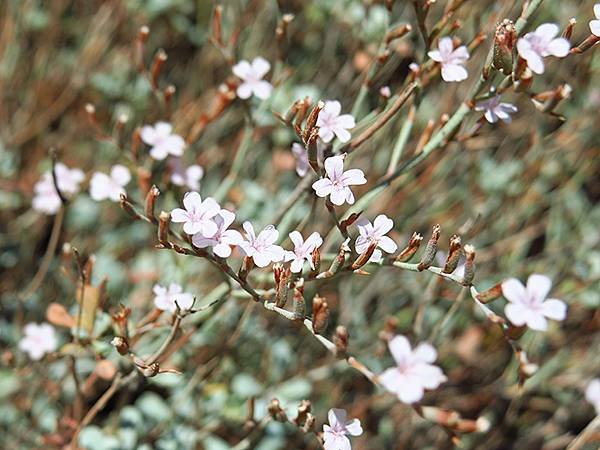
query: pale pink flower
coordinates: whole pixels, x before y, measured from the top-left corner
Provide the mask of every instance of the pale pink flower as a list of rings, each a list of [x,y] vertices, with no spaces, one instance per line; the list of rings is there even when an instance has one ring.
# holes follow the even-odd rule
[[[269,225],[262,230],[257,236],[251,223],[247,221],[243,223],[243,227],[246,232],[246,239],[240,245],[245,255],[252,258],[257,266],[262,268],[268,266],[272,262],[282,261],[284,257],[284,249],[274,243],[278,240],[279,233],[273,225]]]
[[[555,24],[547,23],[541,25],[533,32],[528,33],[517,41],[517,49],[520,56],[527,61],[527,65],[535,74],[543,74],[545,69],[543,58],[549,56],[564,57],[568,55],[570,48],[570,44],[568,40],[561,37],[555,38],[559,32],[559,27]]]
[[[237,88],[237,94],[239,98],[248,99],[252,94],[261,99],[265,99],[269,97],[272,91],[273,87],[268,81],[263,80],[264,76],[270,71],[270,63],[261,57],[257,57],[250,63],[245,60],[238,62],[232,69],[234,74],[243,81]]]
[[[168,155],[177,156],[175,157],[182,156],[186,145],[184,139],[180,136],[172,132],[173,128],[172,125],[166,122],[157,122],[154,126],[146,125],[142,127],[140,136],[145,143],[152,146],[150,152],[150,156],[157,160],[164,160]]]
[[[588,385],[585,391],[585,396],[586,400],[594,406],[597,415],[600,415],[600,378],[592,379]]]
[[[385,235],[393,228],[394,221],[383,214],[376,217],[372,225],[368,219],[361,219],[356,223],[359,230],[359,235],[356,240],[355,245],[356,252],[360,254],[366,251],[372,244],[376,244],[376,248],[369,261],[372,262],[379,262],[382,258],[382,250],[389,254],[394,253],[397,249],[397,244],[391,238]]]
[[[44,354],[54,352],[58,346],[58,342],[55,334],[55,330],[53,326],[47,323],[43,323],[39,324],[35,323],[28,323],[24,328],[25,336],[19,341],[19,348],[23,351],[27,353],[32,360],[38,360],[42,358]]]
[[[304,177],[308,171],[309,165],[308,153],[305,147],[298,143],[293,143],[291,148],[292,152],[295,157],[296,161],[296,172],[300,177]]]
[[[345,203],[354,204],[354,196],[349,186],[365,184],[367,181],[362,170],[358,169],[352,169],[345,171],[343,170],[345,154],[327,158],[324,163],[326,173],[327,177],[316,181],[312,186],[315,191],[317,196],[322,197],[330,196],[331,203],[339,206]]]
[[[185,293],[180,285],[172,282],[167,288],[159,284],[154,285],[153,290],[155,295],[154,302],[156,308],[173,313],[177,310],[177,304],[181,310],[189,310],[193,306],[194,300],[194,295],[187,293]]]
[[[324,107],[319,113],[316,124],[319,129],[319,137],[326,143],[331,142],[335,135],[343,144],[351,139],[351,134],[347,130],[355,127],[355,118],[350,114],[346,114],[340,115],[341,109],[341,105],[339,101],[326,101]]]
[[[533,274],[528,278],[526,287],[518,280],[514,278],[508,279],[502,283],[502,292],[509,302],[505,308],[505,313],[510,322],[517,326],[522,326],[527,325],[529,328],[540,331],[545,331],[547,328],[547,318],[559,321],[564,320],[566,316],[567,306],[562,300],[554,299],[546,299],[552,287],[552,282],[550,278],[544,275]]]
[[[196,191],[188,192],[184,195],[183,202],[185,209],[179,208],[172,210],[171,215],[171,220],[176,223],[183,223],[183,231],[189,235],[194,235],[198,233],[207,238],[213,237],[219,228],[212,219],[219,213],[221,209],[219,205],[213,198],[209,197],[202,201],[200,194]]]
[[[328,411],[328,417],[329,425],[324,424],[323,429],[324,450],[351,450],[351,445],[350,440],[346,437],[347,435],[356,436],[360,436],[363,432],[359,418],[357,419],[347,420],[347,415],[346,411],[342,409],[333,408]]]
[[[216,233],[210,238],[205,237],[200,233],[195,234],[192,238],[192,242],[196,247],[201,248],[212,247],[214,254],[223,258],[229,257],[232,252],[231,246],[239,245],[244,241],[242,236],[237,230],[229,230],[228,228],[233,222],[235,218],[235,214],[229,210],[222,209],[213,219],[218,229]]]
[[[596,4],[595,4],[593,9],[596,20],[591,20],[589,23],[589,27],[592,34],[598,37],[600,37],[600,3]]]
[[[484,111],[484,116],[489,123],[496,123],[499,119],[506,123],[510,123],[512,119],[510,115],[515,113],[518,111],[517,107],[509,103],[505,103],[500,101],[501,100],[499,95],[495,95],[495,96],[486,101],[478,103],[475,107],[475,111]]]
[[[393,393],[404,403],[413,403],[422,399],[425,390],[435,389],[447,379],[440,368],[432,364],[437,359],[437,352],[430,344],[424,343],[419,344],[415,349],[411,349],[408,339],[400,334],[389,340],[389,349],[397,365],[384,371],[378,378],[384,388]]]
[[[469,57],[469,53],[466,46],[460,46],[455,49],[454,50],[452,38],[448,37],[444,37],[439,40],[438,46],[438,50],[433,50],[428,52],[428,56],[433,60],[441,64],[441,75],[443,80],[447,82],[457,82],[465,80],[468,76],[468,73],[464,66]]]
[[[312,252],[321,246],[323,242],[322,238],[318,232],[313,232],[305,241],[299,231],[294,231],[289,234],[289,236],[295,246],[294,251],[285,251],[285,256],[284,260],[287,262],[292,260],[290,268],[292,272],[297,273],[302,271],[304,261],[307,260],[312,270],[315,268],[312,259]]]
[[[381,87],[379,92],[381,96],[387,99],[388,99],[391,97],[392,93],[390,87],[386,85],[386,86]]]
[[[128,184],[131,179],[131,175],[129,169],[122,165],[116,164],[118,165],[113,166],[109,175],[99,172],[95,172],[92,177],[90,183],[90,194],[93,200],[100,201],[107,199],[116,202],[120,201],[120,195],[126,193],[124,187]]]
[[[172,171],[171,176],[171,182],[178,186],[184,186],[191,190],[196,191],[200,190],[200,181],[203,177],[204,171],[202,167],[194,164],[186,168],[183,167],[179,158],[171,162]]]
[[[61,208],[61,200],[56,190],[53,177],[51,172],[46,172],[38,182],[34,185],[34,197],[32,201],[32,208],[37,211],[50,215],[55,214]],[[79,189],[79,185],[85,178],[83,171],[79,169],[69,169],[65,164],[58,162],[55,166],[55,174],[59,190],[64,197],[68,198],[78,193]]]

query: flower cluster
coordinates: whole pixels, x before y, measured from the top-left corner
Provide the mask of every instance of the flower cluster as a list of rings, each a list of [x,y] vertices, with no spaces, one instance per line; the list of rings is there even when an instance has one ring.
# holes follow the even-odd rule
[[[520,56],[527,62],[527,66],[536,74],[543,74],[545,69],[543,58],[549,56],[553,56],[562,58],[568,55],[570,48],[570,44],[568,40],[564,38],[556,38],[559,32],[559,27],[555,24],[546,23],[541,25],[534,31],[528,33],[517,41],[517,49]]]
[[[447,82],[457,82],[465,80],[468,76],[468,73],[464,66],[464,65],[469,58],[469,53],[465,45],[455,48],[451,37],[442,37],[439,41],[437,50],[428,51],[428,56],[433,60],[441,64],[441,75],[443,80]]]
[[[54,175],[56,178],[56,186],[52,172],[46,172],[39,181],[35,184],[34,189],[35,196],[32,201],[32,209],[49,215],[56,214],[60,208],[62,203],[61,199],[56,189],[57,185],[60,192],[63,196],[68,198],[73,196],[79,192],[79,186],[85,177],[83,172],[79,169],[69,169],[65,164],[58,162],[54,168]]]
[[[358,169],[351,169],[344,172],[344,163],[345,155],[340,155],[327,158],[324,163],[326,176],[315,182],[312,186],[318,197],[325,197],[329,196],[331,202],[335,205],[341,205],[345,203],[353,204],[355,200],[354,196],[349,186],[365,184],[367,181],[362,170]]]

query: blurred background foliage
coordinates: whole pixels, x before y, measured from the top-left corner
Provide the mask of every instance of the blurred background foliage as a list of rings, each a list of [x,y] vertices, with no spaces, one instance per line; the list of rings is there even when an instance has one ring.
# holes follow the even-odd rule
[[[520,342],[541,369],[518,390],[517,365],[504,339],[461,295],[460,288],[427,274],[382,267],[366,277],[351,275],[307,285],[307,299],[318,293],[327,299],[332,311],[328,334],[340,323],[350,329],[350,350],[376,373],[392,362],[377,334],[390,316],[398,320],[398,331],[415,339],[434,339],[449,382],[425,397],[424,403],[454,409],[467,417],[487,416],[493,425],[489,433],[464,436],[464,449],[563,449],[594,415],[580,393],[589,379],[599,374],[600,307],[600,146],[598,112],[600,105],[600,53],[595,48],[580,56],[549,60],[546,74],[536,77],[531,92],[543,92],[566,82],[574,88],[571,97],[559,105],[564,121],[538,111],[526,94],[509,93],[505,98],[520,108],[512,124],[484,124],[476,135],[447,146],[383,192],[363,213],[370,218],[383,212],[396,221],[392,236],[401,246],[415,230],[427,236],[433,224],[441,223],[444,243],[457,231],[478,248],[475,284],[482,290],[508,277],[544,273],[554,279],[553,296],[569,302],[569,318],[543,334],[528,332]],[[210,41],[214,3],[208,0],[167,0],[81,1],[3,0],[0,4],[0,338],[3,349],[0,371],[0,448],[52,448],[43,438],[64,429],[76,391],[64,356],[33,363],[15,349],[24,323],[44,320],[47,305],[54,301],[75,312],[75,285],[62,268],[73,265],[58,251],[40,288],[23,299],[21,294],[32,279],[48,246],[53,220],[30,209],[34,184],[50,166],[48,150],[55,147],[60,160],[89,174],[123,161],[122,149],[97,139],[83,112],[85,103],[94,103],[101,126],[110,131],[121,114],[128,114],[127,133],[146,123],[169,119],[180,134],[187,136],[231,73],[230,62]],[[245,299],[228,296],[218,272],[204,260],[154,250],[154,230],[143,222],[133,222],[115,203],[94,203],[84,191],[69,205],[59,242],[74,245],[83,256],[96,255],[93,284],[107,278],[108,301],[96,320],[94,344],[77,356],[80,377],[87,379],[102,356],[118,367],[127,367],[109,343],[113,335],[109,313],[123,302],[137,321],[152,308],[152,284],[179,282],[203,304],[225,296],[215,308],[185,319],[183,332],[190,340],[170,356],[169,363],[181,371],[141,381],[119,393],[80,435],[80,446],[90,450],[127,449],[228,449],[245,437],[246,402],[256,397],[256,417],[263,417],[268,400],[276,396],[292,415],[300,399],[310,399],[320,428],[330,407],[342,407],[361,420],[366,433],[352,441],[355,449],[451,449],[447,435],[328,355],[305,331]],[[276,90],[266,103],[235,101],[186,151],[184,160],[204,167],[201,195],[211,196],[227,173],[242,139],[248,107],[256,124],[240,177],[223,204],[237,210],[238,221],[253,220],[263,227],[275,216],[299,182],[289,148],[295,136],[271,112],[285,112],[297,98],[339,99],[345,112],[352,108],[365,72],[390,24],[410,21],[415,30],[392,45],[392,55],[374,77],[362,115],[380,106],[379,88],[389,86],[394,93],[408,76],[410,62],[422,62],[423,48],[410,2],[396,0],[391,14],[381,2],[362,0],[229,0],[223,2],[223,37],[236,36],[231,61],[262,56],[273,63]],[[522,2],[469,0],[455,13],[461,27],[452,33],[467,42],[482,30],[489,37],[468,62],[469,80],[454,85],[435,80],[423,92],[405,157],[409,157],[428,121],[454,112],[478,76],[497,21],[519,16]],[[406,108],[348,159],[351,166],[363,169],[370,183],[354,190],[358,198],[384,176],[392,148],[406,118]],[[150,26],[146,61],[161,47],[169,55],[159,82],[178,88],[170,110],[157,102],[148,79],[138,72],[132,54],[136,33],[142,25]],[[571,42],[579,43],[587,36],[593,1],[546,0],[533,18],[532,27],[549,20],[563,27],[571,16],[578,20]],[[305,231],[327,232],[333,224],[321,201],[314,204],[309,195],[285,215],[281,238],[310,215]],[[317,443],[288,426],[271,422],[252,443],[254,449],[317,448]],[[181,199],[182,189],[165,189],[164,165],[141,160],[162,192],[159,208],[170,211]],[[283,13],[293,14],[282,60],[275,38],[275,28]],[[137,345],[141,354],[150,354],[167,334],[167,326],[152,331]],[[84,406],[90,407],[110,384],[100,379],[92,388]],[[422,334],[414,333],[415,314],[426,303]],[[432,23],[440,17],[446,2],[439,0],[428,15]],[[480,117],[472,112],[461,129],[466,133]],[[145,194],[134,187],[127,194],[140,204]],[[448,310],[459,302],[454,314],[436,331]],[[71,340],[67,331],[61,331],[61,343]],[[491,307],[500,314],[504,300]]]

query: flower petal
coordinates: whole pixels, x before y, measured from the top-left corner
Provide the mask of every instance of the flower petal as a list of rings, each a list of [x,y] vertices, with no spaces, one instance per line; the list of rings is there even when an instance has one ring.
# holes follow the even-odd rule
[[[344,157],[340,155],[330,157],[325,160],[324,165],[326,172],[329,178],[333,181],[341,178],[343,173]]]
[[[518,279],[514,278],[510,278],[501,283],[502,291],[505,298],[510,302],[518,304],[522,304],[526,303],[527,299],[527,292],[524,286]]]
[[[568,55],[571,47],[570,43],[567,39],[563,38],[553,39],[548,45],[546,49],[551,55],[562,58]]]
[[[556,299],[547,299],[542,305],[542,312],[547,318],[559,321],[563,321],[566,317],[567,310],[567,306],[562,300]]]
[[[333,186],[332,181],[327,178],[323,178],[313,183],[312,187],[318,197],[325,197],[331,193]]]
[[[528,277],[527,283],[527,293],[530,298],[537,304],[541,304],[547,297],[549,293],[552,286],[552,280],[548,276],[537,274],[533,274]]]
[[[464,80],[468,77],[468,73],[466,69],[462,65],[454,64],[443,64],[441,69],[442,79],[448,82],[459,82]]]
[[[192,211],[200,209],[202,206],[202,201],[201,197],[199,193],[194,191],[190,191],[192,192],[188,192],[184,195],[183,202],[184,206],[187,211]]]
[[[409,359],[411,355],[411,348],[410,344],[408,340],[405,336],[400,335],[396,335],[389,341],[388,346],[391,353],[394,359],[399,366]]]

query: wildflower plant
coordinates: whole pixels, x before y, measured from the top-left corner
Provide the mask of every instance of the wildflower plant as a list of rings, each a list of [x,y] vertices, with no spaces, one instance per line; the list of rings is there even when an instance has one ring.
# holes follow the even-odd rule
[[[499,1],[192,2],[92,2],[85,7],[10,0],[0,11],[0,113],[0,213],[4,217],[0,249],[0,396],[4,410],[0,448],[99,449],[132,448],[231,449],[303,448],[333,450],[401,448],[583,448],[594,443],[600,401],[597,357],[600,264],[597,111],[600,100],[597,65],[599,6],[591,2]]]

